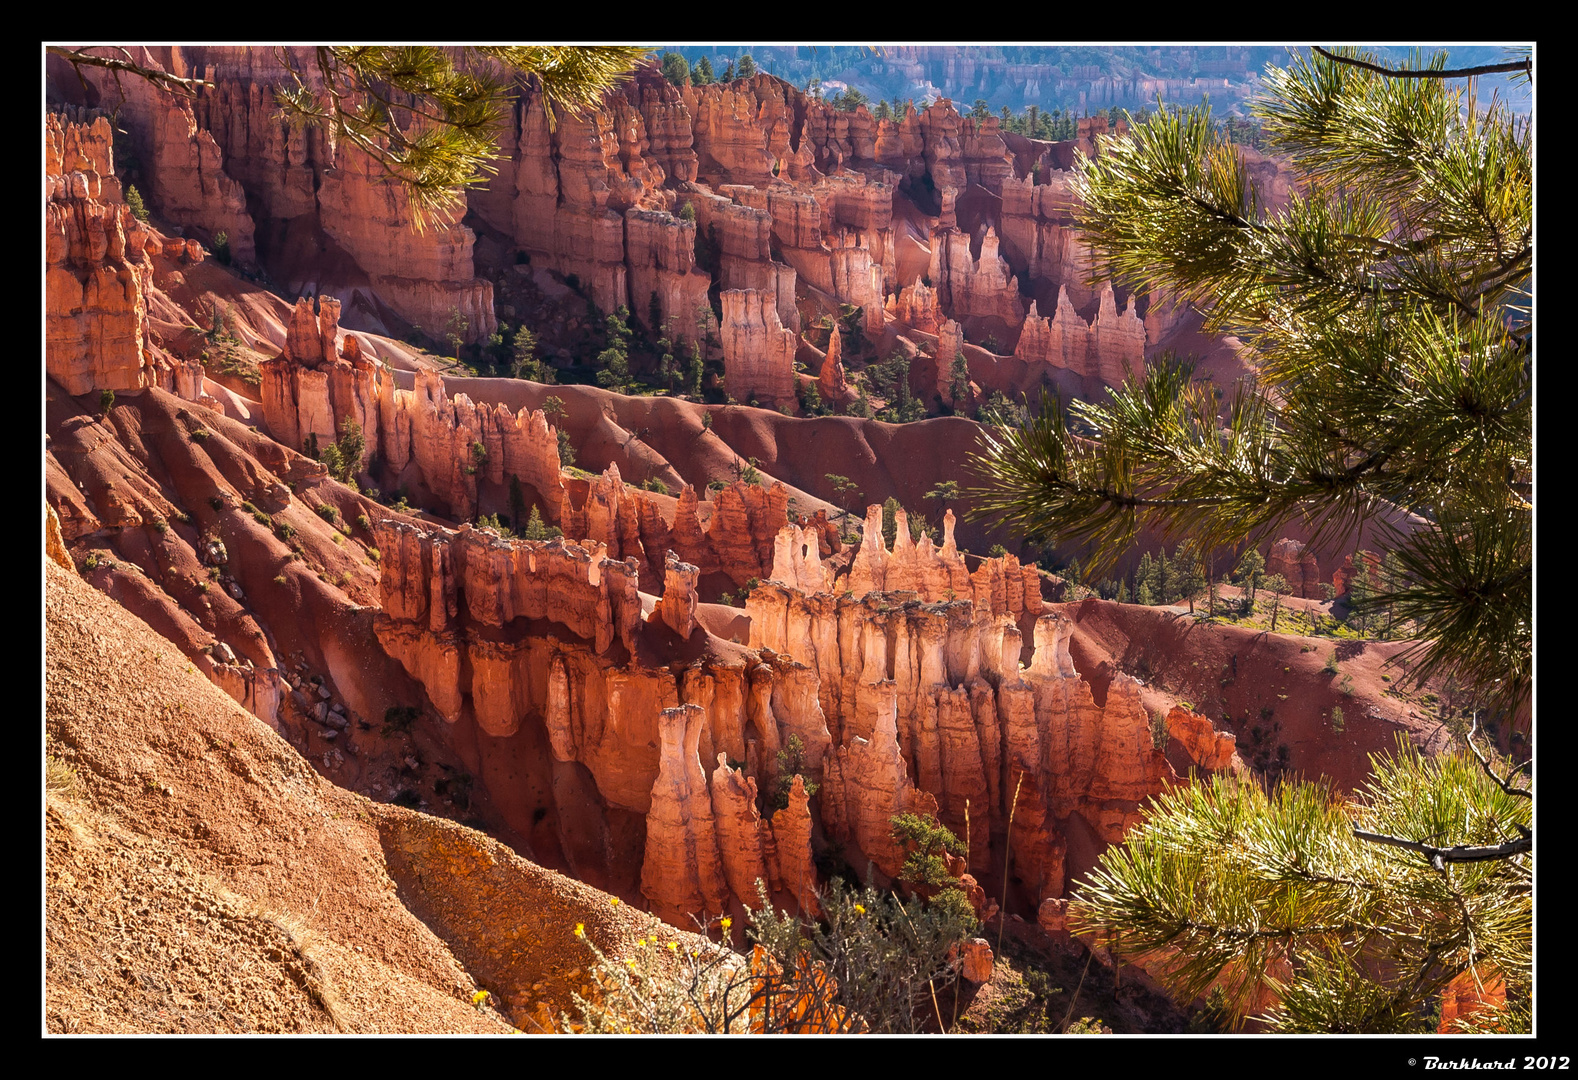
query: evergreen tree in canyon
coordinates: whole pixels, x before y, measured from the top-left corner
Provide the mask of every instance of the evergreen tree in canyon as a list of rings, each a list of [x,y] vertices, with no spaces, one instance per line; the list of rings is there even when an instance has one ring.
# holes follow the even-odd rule
[[[1354,52],[1317,50],[1284,69],[1268,69],[1256,114],[1271,152],[1287,157],[1298,181],[1287,210],[1264,211],[1238,150],[1213,131],[1208,112],[1158,112],[1087,163],[1080,177],[1081,224],[1102,273],[1135,290],[1169,288],[1207,313],[1208,330],[1236,335],[1255,351],[1260,383],[1235,387],[1225,401],[1178,365],[1156,365],[1099,403],[1073,403],[1077,439],[1055,403],[1021,425],[990,432],[982,464],[993,476],[980,512],[1032,535],[1090,542],[1097,570],[1133,544],[1141,527],[1188,539],[1202,551],[1262,542],[1296,519],[1330,542],[1399,509],[1414,515],[1413,531],[1392,530],[1393,568],[1368,604],[1416,622],[1421,643],[1408,654],[1414,678],[1450,674],[1508,711],[1527,701],[1531,689],[1532,517],[1532,126],[1495,101],[1481,102],[1456,77],[1531,68],[1527,59],[1451,73],[1443,55],[1398,72]],[[1393,1032],[1432,1030],[1447,986],[1463,987],[1481,1006],[1459,1020],[1478,1030],[1527,1030],[1532,1007],[1532,798],[1521,771],[1487,755],[1471,728],[1459,752],[1426,759],[1407,743],[1372,759],[1373,777],[1349,802],[1317,783],[1286,783],[1271,792],[1226,776],[1175,790],[1104,859],[1070,910],[1073,925],[1100,932],[1116,955],[1136,958],[1181,998],[1220,987],[1235,1018],[1256,1012],[1276,1031]]]

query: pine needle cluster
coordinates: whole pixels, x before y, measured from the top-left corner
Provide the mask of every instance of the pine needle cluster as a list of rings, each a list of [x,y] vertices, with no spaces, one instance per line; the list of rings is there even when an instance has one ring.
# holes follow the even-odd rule
[[[1133,544],[1143,527],[1211,549],[1267,542],[1292,521],[1302,521],[1317,543],[1351,535],[1365,522],[1385,518],[1403,573],[1375,602],[1416,623],[1426,643],[1413,656],[1420,679],[1450,669],[1511,704],[1527,697],[1531,667],[1532,361],[1532,139],[1530,123],[1445,78],[1394,78],[1355,64],[1351,49],[1335,59],[1316,53],[1265,75],[1266,93],[1256,110],[1273,151],[1289,160],[1298,182],[1287,208],[1270,212],[1258,198],[1241,151],[1223,139],[1205,111],[1160,110],[1125,136],[1109,140],[1078,175],[1080,225],[1093,249],[1098,276],[1195,303],[1214,332],[1234,334],[1253,349],[1260,379],[1222,391],[1194,378],[1188,366],[1163,359],[1098,403],[1043,400],[1038,416],[988,434],[979,465],[989,479],[976,512],[1036,537],[1091,543],[1098,571]],[[1440,72],[1444,56],[1412,66]]]
[[[407,191],[414,225],[420,230],[431,216],[451,216],[462,206],[464,189],[485,183],[497,169],[492,163],[499,155],[498,137],[510,109],[518,79],[530,79],[547,104],[550,125],[559,111],[578,113],[595,106],[649,51],[625,46],[474,46],[455,49],[432,46],[319,46],[311,69],[298,69],[285,49],[280,52],[295,84],[276,93],[281,114],[294,124],[325,129],[333,140],[357,146]]]
[[[1517,1024],[1516,1013],[1528,1010],[1531,985],[1532,852],[1489,858],[1483,851],[1517,847],[1531,820],[1528,796],[1499,782],[1466,753],[1425,759],[1404,740],[1391,755],[1373,758],[1374,776],[1355,802],[1345,802],[1321,784],[1284,784],[1268,795],[1257,785],[1222,776],[1160,795],[1156,812],[1107,855],[1082,891],[1071,915],[1083,930],[1095,930],[1121,956],[1137,959],[1184,1000],[1219,989],[1237,1022],[1261,1005],[1263,1022],[1287,1032],[1397,1032],[1434,1030],[1430,1005],[1449,981],[1466,971],[1483,986],[1503,980],[1509,1008],[1497,1022]],[[1426,837],[1446,858],[1359,837],[1355,830],[1394,837]],[[1457,859],[1446,849],[1477,847],[1482,857]]]

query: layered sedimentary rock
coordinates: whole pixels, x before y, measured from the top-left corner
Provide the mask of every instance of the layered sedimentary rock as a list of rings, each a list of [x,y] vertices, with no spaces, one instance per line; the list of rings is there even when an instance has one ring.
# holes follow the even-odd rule
[[[625,238],[630,293],[634,303],[631,309],[642,323],[650,322],[653,296],[660,314],[660,325],[647,328],[657,336],[668,336],[671,330],[673,340],[694,340],[697,309],[709,306],[710,276],[695,266],[696,223],[679,219],[664,211],[643,210],[633,207],[625,211]]]
[[[1097,379],[1109,386],[1119,386],[1131,374],[1143,370],[1146,328],[1135,312],[1135,303],[1132,297],[1121,314],[1117,311],[1113,289],[1108,285],[1103,288],[1096,318],[1088,325],[1076,312],[1065,287],[1059,291],[1057,309],[1051,320],[1040,316],[1033,300],[1014,355],[1027,363],[1065,369],[1087,378]]]
[[[1305,543],[1283,537],[1273,543],[1266,561],[1266,575],[1281,575],[1288,583],[1289,595],[1309,599],[1324,599],[1318,559]]]
[[[1064,856],[1061,822],[1077,812],[1104,841],[1113,842],[1135,819],[1143,800],[1161,789],[1169,768],[1151,742],[1150,723],[1132,679],[1115,677],[1100,707],[1067,654],[1070,624],[1059,615],[1041,614],[1036,622],[1034,661],[1029,669],[1020,668],[1020,632],[1012,621],[1025,606],[1024,576],[986,573],[952,602],[926,603],[914,598],[927,583],[913,548],[886,552],[879,543],[864,546],[849,574],[882,580],[889,591],[857,596],[810,592],[773,582],[753,590],[747,605],[752,617],[752,646],[780,657],[789,655],[816,673],[819,702],[833,739],[823,765],[829,791],[821,800],[830,835],[846,835],[885,870],[899,856],[875,825],[882,806],[905,798],[906,783],[936,800],[938,818],[961,835],[972,832],[969,866],[978,872],[990,865],[990,832],[1015,815],[1013,855],[1019,877],[1037,896],[1061,894]],[[848,802],[849,749],[857,739],[866,744],[854,758],[876,778],[878,809]],[[891,753],[883,733],[890,704],[895,714]],[[1009,609],[1007,583],[1018,586],[1017,612]],[[867,535],[880,538],[880,510],[869,523]],[[784,558],[778,578],[790,577],[792,558]],[[868,818],[863,835],[855,824],[862,813]]]
[[[810,799],[803,776],[797,774],[792,778],[787,806],[774,812],[771,821],[773,845],[770,865],[774,887],[795,896],[799,912],[815,918],[822,914],[818,900],[819,882],[813,860],[812,845],[813,821],[810,809]]]
[[[467,633],[473,627],[506,628],[516,619],[548,619],[568,629],[602,655],[617,641],[633,653],[641,612],[634,566],[608,559],[602,546],[500,539],[489,532],[462,526],[460,530],[420,529],[387,519],[373,526],[382,556],[380,586],[383,609],[374,623],[381,644],[428,690],[430,698],[451,723],[460,718],[461,694],[470,689],[479,724],[495,735],[508,735],[518,727],[523,711],[522,672],[509,670],[521,656]],[[461,649],[470,649],[473,678],[469,688],[460,683]]]
[[[1042,611],[1040,575],[1034,564],[1021,565],[1014,555],[983,559],[974,573],[968,571],[964,557],[958,552],[954,536],[956,520],[950,508],[944,513],[942,546],[935,546],[926,532],[917,543],[911,539],[906,511],[899,509],[895,516],[895,543],[891,552],[887,550],[882,531],[882,506],[868,506],[862,541],[846,578],[840,580],[842,588],[860,596],[870,592],[914,592],[927,603],[969,599],[992,614],[1037,615]]]
[[[158,381],[146,348],[146,291],[151,287],[152,267],[144,248],[147,235],[119,197],[111,156],[110,123],[101,117],[86,125],[69,122],[52,113],[46,117],[46,174],[48,189],[46,212],[46,371],[74,395],[95,389],[130,390]],[[110,191],[103,178],[111,178]]]
[[[1210,771],[1219,771],[1231,768],[1236,749],[1236,736],[1230,733],[1216,731],[1209,718],[1196,714],[1182,706],[1175,706],[1167,715],[1165,723],[1169,737],[1178,740],[1194,763],[1201,768]]]
[[[764,302],[764,294],[754,289],[727,290],[721,294],[722,316],[720,330],[725,372],[725,385],[730,396],[742,402],[753,396],[769,407],[794,402],[794,361],[798,340],[797,335],[784,327],[773,304]]]
[[[811,529],[795,525],[786,525],[780,530],[775,539],[771,578],[806,593],[818,593],[831,592],[834,585],[834,575],[831,567],[821,564],[819,538]]]
[[[119,115],[139,156],[144,186],[143,197],[164,222],[183,228],[192,227],[204,231],[211,240],[224,233],[233,256],[243,264],[255,261],[254,222],[247,209],[245,190],[225,169],[225,155],[211,132],[199,125],[190,97],[163,89],[148,79],[120,77],[100,69],[86,68],[84,74],[107,100],[119,102]],[[183,62],[178,48],[133,48],[135,61],[157,70],[178,70]]]
[[[348,142],[338,147],[334,167],[324,170],[318,193],[322,228],[353,256],[370,277],[374,291],[403,318],[433,333],[441,332],[459,315],[461,337],[468,342],[484,341],[496,329],[491,282],[475,276],[472,254],[474,234],[455,218],[429,214],[422,230],[417,231],[409,196],[401,185],[389,182],[381,164]]]
[[[358,472],[380,445],[379,380],[385,375],[380,366],[363,356],[350,337],[343,353],[339,341],[339,301],[323,296],[316,300],[298,299],[287,328],[285,347],[281,355],[261,365],[264,420],[276,440],[300,450],[313,441],[322,448],[332,444],[348,423],[354,423],[363,433],[365,444],[362,460],[354,464]]]
[[[1025,312],[1019,297],[1018,280],[1012,274],[1008,264],[999,254],[999,242],[994,230],[988,226],[981,241],[979,258],[971,257],[971,241],[969,235],[956,229],[940,229],[933,234],[929,277],[938,294],[940,307],[956,319],[971,317],[995,317],[1015,329],[1025,320]]]
[[[886,306],[887,314],[906,327],[928,333],[938,333],[940,324],[947,317],[939,312],[936,290],[920,282],[914,282],[887,299]]]
[[[866,333],[873,338],[880,334],[883,325],[884,305],[884,276],[879,255],[874,261],[868,233],[853,229],[840,229],[829,236],[830,293],[840,301],[862,309],[862,325]]]
[[[824,402],[831,403],[841,401],[848,395],[850,390],[842,360],[842,336],[836,325],[830,335],[828,347],[817,380],[818,391]]]
[[[696,612],[698,601],[696,589],[699,572],[696,567],[682,562],[670,551],[665,561],[665,585],[661,601],[657,610],[663,623],[682,638],[689,639],[696,626]]]
[[[1001,184],[1001,254],[1017,274],[1049,282],[1068,290],[1075,307],[1084,307],[1094,296],[1088,284],[1092,268],[1091,255],[1074,224],[1075,198],[1070,170],[1050,170],[1042,176],[1006,177]]]
[[[936,798],[916,788],[909,776],[897,740],[897,687],[887,679],[872,687],[877,698],[875,726],[869,739],[856,736],[844,746],[833,748],[824,762],[823,814],[830,835],[836,839],[852,841],[884,873],[895,878],[901,870],[905,853],[892,834],[891,818],[904,813],[936,816]]]
[[[685,185],[677,198],[681,205],[689,205],[696,211],[698,230],[705,238],[709,252],[716,252],[716,265],[711,269],[720,290],[752,290],[760,294],[764,305],[773,309],[784,328],[798,332],[801,318],[795,302],[799,280],[795,267],[774,258],[775,220],[766,206],[779,200],[754,188],[726,185],[721,189],[730,195],[714,195],[700,185]]]
[[[1013,162],[1000,134],[1001,119],[995,115],[978,120],[972,117],[962,118],[960,124],[960,157],[967,181],[994,191],[999,190],[1006,180],[1013,178]]]
[[[334,298],[300,299],[291,315],[284,352],[261,365],[264,422],[277,440],[299,450],[314,436],[321,448],[335,441],[350,421],[359,426],[365,439],[361,468],[376,452],[397,477],[415,463],[420,481],[460,519],[474,514],[478,480],[504,485],[516,478],[537,492],[551,519],[557,519],[564,497],[556,431],[541,411],[513,411],[503,404],[473,404],[465,394],[450,398],[439,375],[425,370],[415,373],[413,391],[398,388],[394,372],[369,360],[337,326],[340,305]]]
[[[646,822],[646,847],[640,885],[655,914],[678,926],[694,914],[718,915],[726,909],[728,894],[719,853],[714,810],[698,749],[704,709],[692,704],[662,710],[657,727],[661,741],[659,773],[653,787]],[[731,849],[737,860],[745,853]],[[759,837],[755,837],[757,857],[759,861]],[[731,820],[730,829],[740,823]]]

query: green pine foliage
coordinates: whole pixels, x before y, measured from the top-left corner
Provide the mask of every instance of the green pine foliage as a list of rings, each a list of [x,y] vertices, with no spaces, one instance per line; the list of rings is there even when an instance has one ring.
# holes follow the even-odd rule
[[[347,417],[342,421],[340,434],[334,443],[322,449],[319,458],[326,466],[331,476],[342,483],[350,482],[359,468],[365,448],[365,438],[360,427],[353,418]]]
[[[1158,362],[1100,402],[1047,403],[1023,424],[991,431],[981,465],[989,480],[976,511],[1031,537],[1093,544],[1098,569],[1112,564],[1145,527],[1213,549],[1265,543],[1293,519],[1307,521],[1318,543],[1347,535],[1388,504],[1433,523],[1387,539],[1399,567],[1394,586],[1366,602],[1389,605],[1393,619],[1414,619],[1422,642],[1407,656],[1416,679],[1454,671],[1509,705],[1527,698],[1530,686],[1532,605],[1532,322],[1528,303],[1532,262],[1532,128],[1497,102],[1468,103],[1462,83],[1440,78],[1395,78],[1315,54],[1268,73],[1256,112],[1271,150],[1287,157],[1301,182],[1286,211],[1262,208],[1240,153],[1220,137],[1206,112],[1161,110],[1106,145],[1075,180],[1098,272],[1136,290],[1169,289],[1207,312],[1207,329],[1234,334],[1254,350],[1260,380],[1236,385],[1224,399],[1181,364]]]
[[[134,217],[145,223],[149,221],[149,212],[141,194],[135,186],[128,186],[125,197],[126,202]]]
[[[297,70],[289,56],[283,56],[288,76],[274,98],[290,124],[327,130],[336,142],[356,146],[405,189],[418,230],[437,215],[450,216],[463,207],[463,191],[488,181],[499,153],[497,134],[512,108],[517,80],[526,75],[553,106],[576,114],[594,106],[649,53],[645,48],[622,46],[471,46],[458,50],[434,46],[327,46],[314,49],[312,70]],[[431,122],[424,124],[396,123],[394,107],[411,108],[414,104]]]
[[[520,533],[522,539],[534,541],[544,541],[561,537],[563,533],[559,527],[546,525],[537,506],[533,506],[528,522]]]
[[[1350,803],[1317,784],[1284,784],[1268,795],[1260,786],[1221,775],[1162,794],[1145,822],[1104,855],[1070,912],[1073,926],[1102,933],[1117,957],[1152,954],[1146,969],[1181,999],[1196,997],[1217,983],[1235,1020],[1248,1016],[1256,988],[1272,985],[1279,1000],[1262,1019],[1275,1031],[1387,1033],[1434,1031],[1432,1005],[1446,983],[1463,971],[1506,981],[1509,1009],[1498,1021],[1516,1028],[1529,1008],[1531,991],[1532,855],[1527,849],[1501,858],[1457,858],[1452,847],[1515,849],[1530,835],[1531,801],[1513,785],[1503,786],[1466,753],[1424,758],[1403,738],[1392,754],[1372,758],[1373,778]],[[1367,839],[1359,835],[1423,839],[1447,853],[1435,866],[1429,853]]]

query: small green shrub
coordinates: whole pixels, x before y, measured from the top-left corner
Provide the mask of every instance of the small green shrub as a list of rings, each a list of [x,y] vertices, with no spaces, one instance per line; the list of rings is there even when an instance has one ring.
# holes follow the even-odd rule
[[[102,414],[107,414],[113,406],[115,401],[115,395],[113,390],[107,388],[101,391],[100,398],[100,410]]]
[[[151,523],[155,531],[162,536],[167,534],[169,530],[169,526],[167,522],[163,520],[156,520]]]
[[[965,855],[965,844],[933,817],[906,813],[893,816],[890,823],[892,838],[907,850],[907,854],[899,876],[901,880],[912,884],[936,887],[956,884],[957,880],[949,873],[943,856],[944,852],[959,855]]]
[[[128,186],[125,196],[125,200],[134,217],[145,223],[149,221],[149,212],[139,191],[135,186]]]
[[[366,550],[366,556],[368,560],[376,564],[381,561],[381,553],[379,549],[375,547],[368,547]]]
[[[208,430],[204,428],[198,428],[191,431],[191,438],[195,441],[201,443],[207,441],[210,437],[212,433]]]
[[[326,521],[332,524],[339,520],[339,511],[332,505],[325,503],[320,503],[314,509],[317,514]]]
[[[208,502],[211,508],[216,512],[221,511],[225,508],[225,502],[223,498],[217,495],[209,497]]]
[[[1337,657],[1334,650],[1328,657],[1323,667],[1323,671],[1329,674],[1337,674],[1339,670]]]
[[[767,810],[769,814],[788,807],[795,776],[803,776],[806,794],[815,796],[820,786],[809,780],[809,772],[805,758],[805,747],[802,739],[797,734],[791,734],[785,744],[776,754],[778,778],[772,791],[767,800]]]
[[[356,521],[356,525],[364,531],[370,531],[370,521],[366,513],[357,515]]]
[[[287,579],[285,575],[281,574],[276,576],[273,580],[274,584],[283,586],[287,584]]]
[[[1331,713],[1331,721],[1332,727],[1335,732],[1340,732],[1344,731],[1344,712],[1340,706],[1333,706]]]

